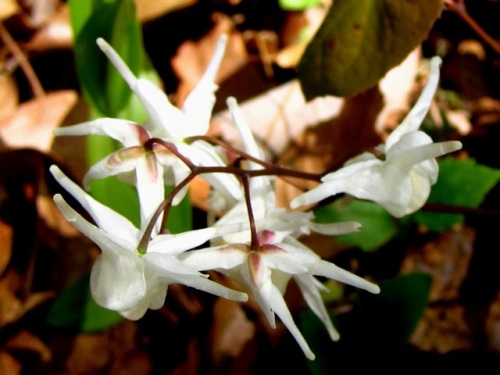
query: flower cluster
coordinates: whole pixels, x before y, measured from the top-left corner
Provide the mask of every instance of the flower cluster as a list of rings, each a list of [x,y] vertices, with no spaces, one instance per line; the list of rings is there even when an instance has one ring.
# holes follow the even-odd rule
[[[169,283],[179,283],[237,301],[246,301],[249,295],[257,302],[270,325],[275,328],[275,314],[279,317],[301,347],[307,358],[314,359],[314,355],[295,323],[283,296],[289,282],[294,279],[308,305],[324,324],[332,340],[340,338],[319,293],[326,288],[316,277],[328,278],[374,293],[381,292],[378,286],[323,259],[300,241],[300,236],[312,232],[335,235],[359,231],[360,225],[355,222],[316,224],[313,212],[289,210],[277,207],[273,182],[277,175],[321,180],[319,176],[273,166],[266,162],[234,98],[228,99],[228,106],[244,146],[239,150],[206,137],[217,88],[214,79],[224,52],[226,38],[222,36],[207,70],[180,110],[172,105],[165,94],[151,82],[136,78],[117,54],[103,39],[96,41],[142,103],[149,118],[144,124],[135,124],[125,120],[105,118],[59,129],[55,133],[66,136],[95,134],[112,137],[124,146],[92,166],[84,178],[85,188],[92,179],[115,176],[128,183],[135,185],[140,203],[141,224],[138,229],[127,219],[96,200],[66,176],[54,165],[50,170],[58,182],[77,200],[93,219],[95,224],[89,222],[65,202],[61,195],[55,195],[54,200],[66,219],[93,241],[102,250],[91,272],[91,292],[97,303],[130,319],[139,319],[149,310],[163,307]],[[342,192],[377,202],[395,216],[399,217],[415,211],[424,204],[438,173],[435,157],[461,148],[460,142],[433,143],[429,136],[418,130],[428,109],[439,78],[439,60],[434,58],[428,82],[418,102],[402,123],[379,148],[386,156],[384,161],[367,152],[351,160],[344,167],[323,177],[320,185],[296,198],[291,204],[292,208],[313,203]],[[184,196],[189,183],[196,175],[204,178],[212,188],[211,207],[222,215],[212,220],[206,228],[173,235],[162,225],[169,207],[178,203]],[[232,290],[210,280],[204,271],[218,271],[238,282],[244,292]],[[225,159],[223,146],[239,157],[231,164]],[[165,185],[174,187],[165,199]]]

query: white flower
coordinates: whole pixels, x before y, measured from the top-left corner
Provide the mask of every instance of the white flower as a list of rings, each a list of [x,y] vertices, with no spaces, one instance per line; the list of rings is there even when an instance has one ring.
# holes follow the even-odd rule
[[[148,119],[142,127],[125,120],[103,118],[73,126],[56,129],[55,135],[78,135],[93,134],[109,136],[121,142],[125,148],[115,152],[92,166],[85,177],[85,184],[88,188],[89,180],[116,175],[125,181],[137,185],[142,206],[157,205],[163,200],[163,184],[177,185],[189,175],[190,170],[180,159],[166,150],[163,146],[156,144],[150,149],[145,149],[143,144],[152,138],[158,138],[175,145],[179,153],[198,166],[224,166],[225,162],[214,146],[202,141],[197,141],[191,144],[184,142],[187,137],[198,135],[205,135],[208,129],[217,87],[214,83],[215,76],[223,56],[227,37],[222,35],[207,69],[198,84],[190,94],[181,109],[175,107],[161,89],[146,79],[136,78],[113,48],[102,39],[96,40],[99,46],[123,77],[143,105],[148,115]],[[229,201],[234,202],[241,198],[239,184],[233,176],[226,174],[208,174],[202,176]],[[176,197],[174,204],[178,203],[185,194],[186,188]]]
[[[285,233],[297,237],[304,234],[308,234],[312,231],[323,234],[330,235],[338,235],[339,228],[343,227],[348,231],[359,228],[359,224],[352,222],[329,224],[314,223],[314,214],[310,212],[302,212],[292,211],[276,206],[276,198],[273,183],[274,176],[251,177],[250,184],[250,194],[252,211],[257,231],[266,230]],[[248,222],[248,215],[246,201],[242,198],[233,208],[223,215],[215,224],[219,231],[226,233],[222,239],[227,243],[245,242],[250,241],[250,234]],[[263,159],[263,153],[257,143],[234,98],[229,98],[227,103],[235,125],[241,137],[244,152],[251,156],[259,159]],[[247,170],[256,170],[264,168],[255,162],[248,162]],[[241,232],[228,234],[224,227],[230,226],[234,230],[239,223]]]
[[[139,230],[130,221],[92,198],[60,171],[59,167],[53,166],[49,169],[57,181],[77,200],[96,222],[97,227],[87,221],[65,202],[61,195],[55,195],[54,201],[67,220],[95,243],[102,251],[91,270],[91,290],[94,300],[101,306],[118,312],[125,317],[133,320],[141,318],[148,309],[157,309],[163,306],[169,284],[178,283],[193,287],[223,297],[239,301],[247,301],[247,295],[234,291],[207,279],[205,275],[182,263],[178,258],[179,254],[202,244],[211,238],[215,231],[212,227],[174,235],[162,234],[153,236],[147,246],[147,250],[139,248],[145,228]]]
[[[275,312],[297,341],[309,359],[314,359],[314,355],[294,322],[283,296],[291,277],[297,282],[306,301],[312,310],[324,323],[332,340],[337,340],[339,336],[332,323],[318,291],[326,289],[314,276],[322,276],[337,280],[375,293],[379,292],[379,287],[324,260],[294,238],[313,230],[320,233],[332,235],[348,233],[358,230],[360,225],[354,222],[331,224],[318,224],[313,222],[314,217],[312,213],[292,212],[277,207],[271,176],[251,177],[250,184],[250,202],[256,230],[258,234],[258,244],[252,244],[246,201],[243,199],[215,223],[218,238],[211,241],[216,246],[207,249],[190,251],[180,255],[186,264],[198,270],[215,269],[239,282],[254,297],[264,313],[270,325],[275,328]],[[241,136],[245,152],[251,156],[261,158],[262,154],[234,99],[230,98],[228,104],[236,126]],[[263,168],[257,163],[249,161],[247,167],[251,171]]]
[[[292,208],[315,203],[325,198],[341,193],[347,193],[358,198],[374,201],[379,204],[395,217],[400,217],[414,212],[422,207],[429,196],[431,187],[437,180],[439,170],[435,158],[460,149],[462,145],[457,141],[434,143],[430,137],[419,129],[422,122],[429,108],[433,96],[438,86],[440,58],[435,56],[431,61],[431,66],[428,80],[417,102],[403,121],[390,135],[387,139],[385,145],[380,145],[379,149],[385,154],[385,160],[379,159],[370,153],[366,152],[350,160],[340,169],[324,176],[320,185],[294,199],[291,203]]]
[[[308,359],[313,360],[315,357],[295,323],[283,297],[284,292],[291,278],[295,280],[299,287],[305,300],[314,313],[320,318],[325,325],[332,340],[338,340],[339,336],[331,321],[319,292],[326,289],[314,276],[321,276],[338,281],[375,293],[381,292],[378,286],[336,266],[332,263],[323,260],[311,250],[292,237],[266,230],[259,233],[258,248],[252,248],[248,243],[242,244],[234,244],[186,252],[180,255],[186,265],[201,270],[215,269],[239,282],[255,299],[264,313],[271,327],[275,328],[275,315],[276,313],[296,340]],[[342,228],[339,233],[346,233]]]

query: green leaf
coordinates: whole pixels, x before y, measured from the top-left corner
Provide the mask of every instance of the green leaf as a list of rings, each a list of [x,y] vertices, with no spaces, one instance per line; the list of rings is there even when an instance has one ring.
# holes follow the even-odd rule
[[[375,250],[389,241],[397,232],[397,226],[392,216],[384,209],[376,203],[348,198],[342,198],[331,204],[320,208],[315,211],[316,221],[324,223],[347,221],[357,221],[363,226],[359,232],[334,237],[342,243],[360,247],[363,250],[368,251]]]
[[[380,334],[388,335],[386,338],[396,343],[402,343],[409,340],[423,314],[427,305],[432,284],[432,277],[424,273],[413,273],[385,280],[380,283],[381,292],[378,296],[367,293],[359,293],[359,304],[371,317],[371,323],[378,325],[372,329]]]
[[[101,37],[111,44],[116,51],[122,58],[133,73],[138,74],[144,57],[141,30],[135,15],[135,6],[133,0],[121,0],[117,1],[100,3],[93,9],[91,15],[85,20],[74,18],[77,24],[73,27],[79,31],[76,35],[74,50],[81,85],[88,101],[100,112],[108,116],[116,116],[118,112],[124,108],[130,99],[131,91],[126,83],[99,48],[96,43],[97,38]],[[89,12],[89,8],[84,11]]]
[[[96,39],[101,37],[108,41],[122,58],[135,75],[158,81],[158,75],[153,69],[146,55],[142,42],[141,27],[135,15],[135,6],[133,0],[97,0],[91,1],[71,0],[70,7],[72,24],[75,36],[75,54],[81,85],[86,98],[91,106],[91,118],[112,117],[127,119],[140,124],[147,119],[146,111],[121,76],[96,44]],[[140,225],[139,205],[138,198],[134,187],[123,183],[113,177],[92,182],[91,193],[95,198],[129,219],[136,225]],[[87,155],[88,165],[92,165],[123,146],[112,139],[100,136],[89,136],[87,143]]]
[[[500,178],[500,170],[478,164],[471,158],[459,160],[451,157],[440,159],[439,166],[440,169],[438,181],[433,187],[427,203],[435,203],[452,205],[475,208],[479,206],[483,201],[486,195],[496,184]],[[464,222],[464,216],[460,214],[439,213],[424,211],[420,211],[414,214],[414,219],[420,224],[432,231],[441,232],[456,224]]]
[[[432,25],[439,16],[443,8],[442,0],[335,0],[319,30],[307,48],[299,65],[299,78],[304,94],[308,100],[324,95],[345,96],[352,96],[375,85],[389,70],[399,64],[428,34]]]
[[[117,312],[108,310],[96,304],[91,295],[90,290],[90,275],[86,275],[78,279],[63,292],[54,302],[49,311],[47,318],[48,323],[56,327],[75,329],[80,332],[92,332],[105,330],[121,322],[124,319]]]
[[[320,4],[322,0],[279,0],[279,4],[282,9],[286,11],[297,11],[304,10],[308,8],[316,6]]]

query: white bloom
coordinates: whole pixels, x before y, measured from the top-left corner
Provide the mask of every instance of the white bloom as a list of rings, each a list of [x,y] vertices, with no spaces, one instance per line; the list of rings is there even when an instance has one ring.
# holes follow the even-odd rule
[[[348,233],[358,230],[360,225],[354,222],[331,224],[318,224],[313,222],[314,217],[312,213],[292,212],[277,207],[271,176],[251,177],[250,184],[251,207],[258,237],[256,248],[251,248],[251,238],[246,201],[243,199],[215,223],[218,237],[211,243],[219,245],[207,249],[190,251],[180,255],[186,264],[200,271],[214,269],[235,279],[254,297],[264,313],[271,326],[275,327],[275,312],[297,341],[309,359],[314,359],[314,355],[294,322],[283,296],[289,281],[292,277],[300,288],[305,300],[312,310],[324,323],[332,340],[337,340],[339,336],[332,323],[318,291],[326,289],[314,276],[323,276],[349,284],[375,293],[379,292],[379,287],[324,260],[294,238],[313,230],[320,233],[332,235]],[[234,99],[228,99],[228,105],[243,142],[245,152],[251,156],[261,158],[262,154]],[[247,168],[251,170],[262,169],[257,163],[249,162]]]
[[[438,172],[438,165],[435,158],[460,149],[462,145],[457,141],[434,143],[430,137],[419,129],[429,108],[430,104],[438,85],[439,75],[440,57],[434,57],[431,61],[431,66],[428,80],[417,102],[403,121],[390,135],[387,139],[385,145],[380,145],[379,149],[385,154],[385,160],[379,159],[370,153],[366,152],[350,160],[340,169],[324,176],[320,185],[294,199],[291,203],[292,208],[314,203],[331,196],[341,193],[347,193],[358,198],[374,201],[379,204],[395,217],[400,217],[412,213],[421,208],[429,196],[431,187],[437,180]]]
[[[378,286],[336,266],[332,263],[323,260],[311,250],[292,237],[269,231],[261,231],[259,235],[259,248],[252,249],[248,243],[242,244],[234,244],[186,252],[180,255],[185,264],[201,271],[215,269],[239,282],[255,299],[264,313],[270,325],[275,328],[275,314],[277,314],[303,350],[307,358],[313,360],[315,357],[295,323],[283,297],[284,292],[291,278],[296,281],[306,302],[312,310],[324,323],[332,340],[338,340],[339,336],[331,321],[319,292],[326,289],[314,276],[322,276],[335,280],[375,293],[381,292]]]
[[[285,233],[297,237],[304,234],[308,234],[312,231],[328,235],[337,235],[340,227],[342,227],[349,231],[359,228],[359,224],[352,222],[329,224],[314,223],[314,214],[310,212],[303,212],[291,211],[276,206],[276,200],[273,182],[274,176],[251,177],[250,184],[250,192],[252,209],[257,231],[266,230]],[[224,242],[229,243],[245,242],[250,241],[247,206],[243,197],[234,207],[222,216],[215,224],[220,231],[226,233],[225,227],[230,226],[234,229],[239,224],[242,231],[224,236]],[[233,117],[234,123],[240,135],[243,145],[243,151],[255,158],[262,159],[264,154],[257,144],[234,98],[228,98],[228,107]],[[253,162],[249,162],[247,168],[251,170],[257,170],[263,167]]]
[[[139,230],[130,221],[92,198],[60,171],[56,166],[51,166],[50,171],[59,183],[77,200],[96,222],[97,227],[87,221],[65,202],[61,195],[56,195],[53,199],[67,220],[96,244],[102,251],[91,271],[91,290],[94,300],[101,306],[118,312],[125,317],[134,320],[142,317],[148,309],[157,309],[163,306],[169,284],[178,283],[193,287],[223,297],[240,301],[247,301],[247,295],[234,291],[207,279],[205,275],[182,263],[178,258],[179,254],[202,244],[211,238],[215,231],[212,227],[174,235],[162,234],[153,236],[149,242],[145,253],[139,246],[145,228]]]
[[[99,46],[119,72],[139,99],[148,114],[148,119],[142,127],[124,120],[104,118],[69,127],[56,129],[55,135],[76,135],[95,134],[109,136],[121,142],[126,147],[110,155],[91,167],[85,178],[86,186],[93,178],[103,178],[114,175],[129,183],[136,183],[141,201],[141,207],[146,205],[147,197],[158,206],[163,198],[162,184],[176,185],[189,175],[190,170],[181,160],[156,143],[152,150],[143,149],[144,143],[152,138],[158,138],[175,145],[179,153],[198,166],[224,166],[225,162],[214,147],[205,142],[199,141],[189,144],[184,141],[188,136],[205,135],[209,127],[211,114],[215,100],[216,87],[214,80],[225,50],[226,37],[222,35],[207,69],[198,84],[190,94],[181,109],[175,107],[161,89],[146,79],[136,78],[117,53],[102,39],[96,40]],[[226,174],[208,174],[202,176],[229,201],[234,202],[240,198],[240,190],[238,182],[233,176]],[[174,204],[178,203],[186,192],[185,188],[176,198]],[[148,177],[141,183],[142,176]]]

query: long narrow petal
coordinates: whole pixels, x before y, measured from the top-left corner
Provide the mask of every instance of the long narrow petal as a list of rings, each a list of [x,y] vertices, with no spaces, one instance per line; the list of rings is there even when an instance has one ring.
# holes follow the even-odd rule
[[[295,323],[291,314],[281,294],[276,287],[273,287],[272,292],[272,307],[275,312],[290,332],[297,342],[303,351],[306,357],[310,360],[314,360],[315,356]]]
[[[218,191],[231,206],[238,202],[242,197],[242,191],[241,186],[238,181],[233,175],[226,173],[211,173],[207,174],[202,174],[201,177],[210,183],[214,189]],[[205,142],[195,142],[186,150],[184,155],[188,156],[191,161],[197,165],[206,167],[219,166],[225,166],[225,163],[213,149],[208,147]],[[179,149],[181,152],[185,150]]]
[[[300,195],[294,199],[290,202],[290,206],[293,210],[299,207],[316,203],[328,197],[333,196],[339,193],[339,189],[335,189],[336,183],[334,182],[328,181],[322,183],[316,187]]]
[[[139,99],[148,114],[149,119],[144,125],[150,132],[152,137],[162,138],[163,139],[181,141],[184,137],[184,129],[186,122],[183,114],[180,109],[174,106],[168,99],[167,95],[157,86],[148,80],[142,79],[138,79],[132,89]]]
[[[245,293],[236,291],[232,289],[226,287],[213,281],[200,276],[184,275],[180,281],[184,285],[192,287],[196,289],[201,290],[214,295],[239,302],[244,302],[248,301],[248,295]]]
[[[141,228],[146,228],[153,215],[156,211],[164,199],[165,195],[163,177],[163,172],[158,164],[154,153],[148,152],[143,157],[138,159],[136,167],[136,186],[140,204]],[[155,226],[155,230],[152,234],[153,238],[159,232],[163,215],[160,215]]]
[[[96,244],[100,248],[104,251],[114,252],[118,254],[123,251],[134,252],[135,248],[124,239],[120,237],[116,238],[110,234],[103,231],[90,223],[85,219],[70,206],[67,203],[59,193],[54,196],[54,201],[60,211],[66,219],[77,229]]]
[[[322,260],[318,261],[310,271],[310,273],[316,275],[326,277],[361,289],[366,290],[377,295],[380,291],[380,287],[358,276],[339,267],[332,263]]]
[[[91,274],[91,290],[93,297],[98,304],[109,309],[118,311],[129,308],[139,302],[146,292],[145,282],[143,278],[143,267],[142,262],[129,244],[119,242],[122,239],[112,238],[101,230],[88,222],[65,202],[61,195],[55,195],[54,201],[65,218],[73,225],[96,244],[103,251],[95,262]]]
[[[441,58],[437,56],[431,59],[429,75],[426,83],[416,103],[402,122],[389,136],[386,141],[386,148],[389,148],[400,139],[402,135],[409,132],[418,130],[428,111],[432,100],[436,91],[439,82]]]
[[[150,81],[143,79],[137,79],[121,58],[111,46],[99,37],[97,44],[122,76],[129,86],[134,92],[147,112],[149,119],[144,125],[151,133],[153,137],[182,139],[182,129],[184,124],[181,111],[171,104],[164,92]]]
[[[306,302],[311,309],[320,319],[324,324],[330,336],[331,340],[335,341],[339,340],[340,336],[338,332],[333,325],[317,287],[315,286],[314,279],[311,275],[308,274],[304,275],[297,275],[293,277],[299,287]]]
[[[233,249],[229,246],[226,248],[222,248],[218,247],[199,250],[194,250],[183,253],[179,255],[179,259],[188,266],[200,271],[231,269],[240,266],[246,259],[247,254],[239,250]]]
[[[189,275],[195,276],[208,277],[208,276],[201,273],[195,269],[187,265],[175,256],[162,254],[162,253],[148,251],[143,257],[146,263],[147,261],[149,266],[158,270],[159,270],[159,275],[163,274],[171,279],[176,279]]]
[[[283,272],[290,274],[298,274],[307,272],[312,262],[316,261],[315,257],[312,257],[305,254],[296,253],[292,254],[283,250],[279,251],[268,251],[264,250],[264,254],[262,255],[265,259],[266,264],[273,269],[277,269]],[[283,244],[279,244],[285,247],[287,247]]]
[[[108,58],[112,64],[113,64],[120,74],[122,76],[129,86],[133,86],[137,78],[135,76],[125,63],[112,47],[102,38],[97,38],[97,44],[102,51]]]
[[[433,143],[416,147],[408,150],[407,152],[399,154],[396,158],[390,160],[391,164],[399,168],[409,168],[414,165],[426,160],[435,158],[458,150],[462,148],[461,142],[457,141],[446,141],[448,142]]]
[[[349,222],[331,223],[327,224],[310,222],[309,225],[310,228],[317,233],[328,235],[340,235],[359,231],[361,228],[361,224],[357,222],[351,221]]]
[[[139,159],[143,158],[145,152],[142,147],[131,147],[129,148],[123,149],[113,152],[90,167],[84,177],[83,185],[86,190],[89,190],[91,186],[91,181],[95,179],[103,179],[112,176],[123,175],[119,177],[126,181],[128,178],[123,178],[127,174],[131,174],[131,184],[135,183],[135,177],[133,172],[136,168]]]
[[[182,109],[182,111],[186,117],[186,125],[183,129],[183,138],[198,135],[205,135],[209,128],[211,114],[216,100],[215,93],[218,87],[214,82],[221,62],[224,55],[227,39],[227,35],[221,35],[218,40],[216,48],[207,68],[196,86],[186,99]]]
[[[229,97],[226,102],[233,118],[233,122],[235,125],[238,131],[243,144],[243,150],[248,154],[256,158],[263,159],[264,155],[261,149],[258,145],[251,131],[249,126],[240,109],[235,98],[233,97]],[[249,163],[251,169],[255,169],[259,167],[259,165],[254,163]]]
[[[106,206],[97,201],[89,195],[81,188],[67,177],[56,165],[51,165],[50,171],[54,177],[83,207],[92,217],[101,229],[129,243],[133,243],[137,241],[138,229],[127,219]]]
[[[203,244],[212,238],[216,234],[216,229],[212,227],[208,227],[202,229],[189,231],[176,234],[161,234],[152,239],[149,244],[148,251],[158,252],[159,253],[173,255],[177,255]]]
[[[119,141],[126,147],[142,145],[149,137],[149,135],[143,127],[125,120],[110,118],[101,118],[92,121],[86,122],[71,126],[61,127],[54,130],[54,134],[57,136],[69,136],[92,135],[90,134],[107,136]]]

